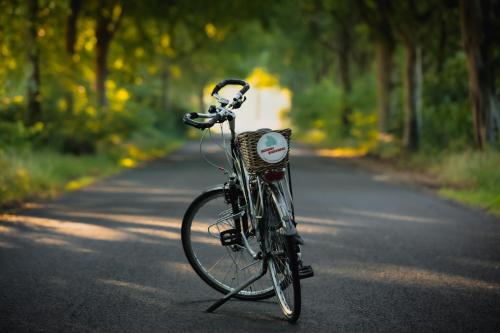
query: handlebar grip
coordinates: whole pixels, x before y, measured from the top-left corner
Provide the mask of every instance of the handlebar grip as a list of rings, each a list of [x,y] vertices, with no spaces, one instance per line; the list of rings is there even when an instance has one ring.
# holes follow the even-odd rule
[[[184,115],[183,120],[184,123],[188,125],[192,126],[196,128],[201,129],[211,128],[215,123],[219,122],[222,118],[220,114],[217,114],[207,122],[201,122],[195,121],[192,119],[198,118],[198,113],[194,112],[192,112]]]
[[[244,87],[240,90],[240,94],[243,95],[248,91],[250,87],[248,83],[246,81],[238,79],[227,79],[218,83],[214,88],[211,94],[212,96],[220,91],[221,89],[227,85],[239,85]]]

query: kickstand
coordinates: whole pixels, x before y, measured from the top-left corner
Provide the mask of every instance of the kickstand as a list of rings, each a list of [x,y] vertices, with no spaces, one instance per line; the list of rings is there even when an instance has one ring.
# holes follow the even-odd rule
[[[206,311],[206,312],[211,313],[221,306],[229,300],[234,296],[254,282],[261,278],[266,274],[267,270],[267,257],[264,257],[262,263],[261,271],[255,276],[251,278],[223,297],[210,306]]]

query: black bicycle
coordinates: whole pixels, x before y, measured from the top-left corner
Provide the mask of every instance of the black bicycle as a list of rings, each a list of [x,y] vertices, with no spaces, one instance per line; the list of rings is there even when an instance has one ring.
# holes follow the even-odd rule
[[[182,243],[187,259],[197,274],[210,286],[225,295],[206,310],[210,313],[233,297],[245,300],[259,300],[268,298],[276,295],[286,318],[292,323],[298,320],[301,309],[301,294],[300,279],[313,276],[312,267],[302,265],[300,248],[301,240],[297,233],[293,207],[290,169],[288,160],[291,129],[273,131],[266,129],[235,134],[235,111],[246,101],[245,93],[251,88],[244,80],[228,79],[217,84],[211,94],[218,103],[209,107],[208,113],[187,113],[183,119],[185,124],[204,130],[209,129],[216,124],[229,123],[230,135],[229,148],[224,144],[225,152],[231,166],[230,170],[221,169],[228,175],[228,181],[199,195],[191,204],[185,214],[182,225]],[[219,91],[227,85],[241,85],[241,90],[230,100],[220,96]]]

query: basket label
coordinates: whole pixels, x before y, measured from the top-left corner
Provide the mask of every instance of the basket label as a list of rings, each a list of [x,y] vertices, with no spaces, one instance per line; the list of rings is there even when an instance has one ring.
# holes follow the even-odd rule
[[[282,134],[275,132],[270,132],[261,136],[257,144],[257,153],[261,159],[268,163],[277,163],[281,161],[286,157],[288,150],[288,143],[286,139]]]

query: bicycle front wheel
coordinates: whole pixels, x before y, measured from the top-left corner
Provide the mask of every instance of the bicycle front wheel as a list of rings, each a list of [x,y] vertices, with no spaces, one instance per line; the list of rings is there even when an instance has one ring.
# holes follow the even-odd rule
[[[254,259],[245,246],[239,245],[233,245],[225,246],[221,244],[220,234],[226,230],[235,229],[235,223],[233,218],[231,205],[226,201],[224,189],[218,188],[203,193],[195,199],[186,212],[183,220],[181,233],[184,252],[189,262],[197,274],[210,286],[221,293],[226,294],[232,291],[242,283],[259,273],[262,263],[262,259]],[[267,278],[262,278],[238,293],[235,297],[247,300],[259,300],[271,297],[275,294],[272,282]],[[259,250],[260,247],[255,235],[249,234],[246,240],[253,249]]]

